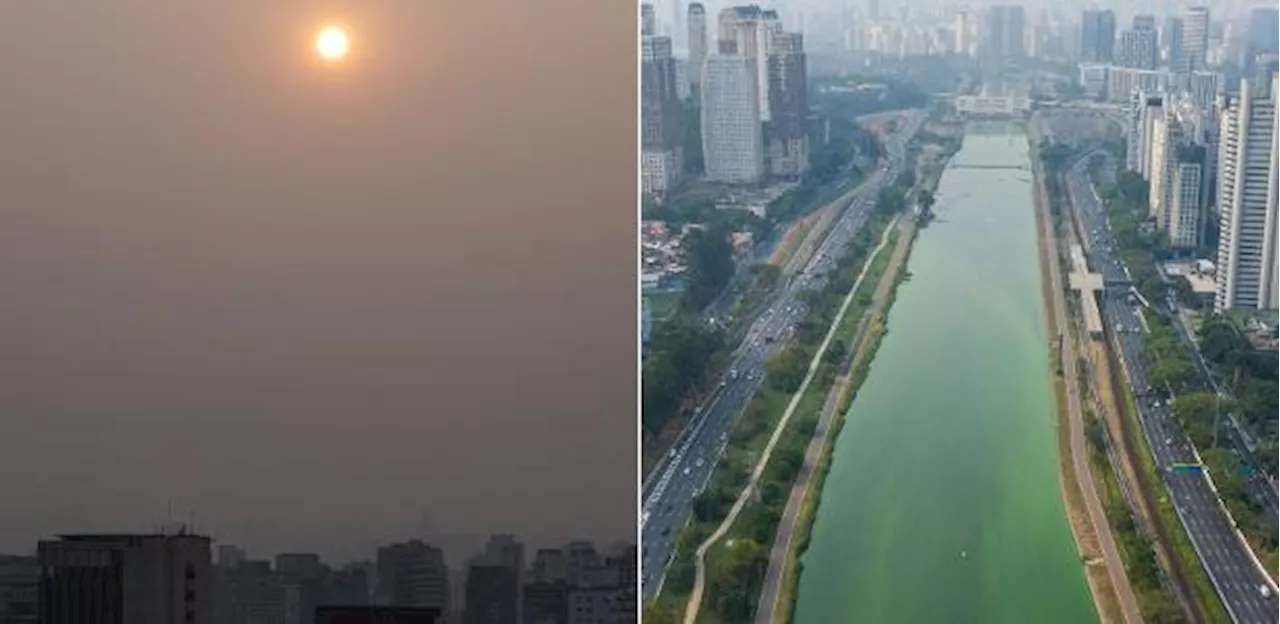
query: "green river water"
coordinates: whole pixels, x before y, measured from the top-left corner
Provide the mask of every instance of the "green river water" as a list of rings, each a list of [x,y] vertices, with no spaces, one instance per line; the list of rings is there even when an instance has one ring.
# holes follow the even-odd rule
[[[801,575],[795,619],[800,624],[882,623],[1082,623],[1098,621],[1065,515],[1058,482],[1051,391],[1047,374],[1048,342],[1043,320],[1026,134],[1010,125],[970,126],[964,145],[940,180],[935,209],[940,217],[920,234],[909,261],[910,280],[902,285],[888,319],[888,330],[838,439]]]

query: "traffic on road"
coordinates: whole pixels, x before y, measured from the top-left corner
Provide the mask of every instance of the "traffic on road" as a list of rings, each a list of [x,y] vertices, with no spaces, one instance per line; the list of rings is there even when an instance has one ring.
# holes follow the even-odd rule
[[[1169,403],[1171,399],[1169,390],[1150,387],[1149,370],[1142,338],[1144,324],[1139,307],[1143,303],[1134,299],[1128,272],[1116,255],[1105,210],[1088,175],[1085,158],[1066,174],[1068,194],[1087,231],[1086,257],[1093,270],[1104,275],[1101,309],[1106,329],[1112,331],[1120,350],[1120,358],[1135,394],[1143,433],[1159,468],[1162,479],[1172,497],[1173,506],[1209,576],[1235,622],[1276,622],[1278,604],[1274,585],[1261,569],[1221,505],[1207,475],[1201,467],[1198,454],[1174,419]],[[1276,491],[1263,479],[1254,477],[1248,487],[1268,509],[1274,523],[1276,511]]]
[[[693,501],[706,487],[725,448],[734,423],[763,380],[766,360],[781,348],[809,310],[797,297],[803,290],[820,290],[825,286],[827,277],[867,219],[879,193],[896,179],[904,166],[906,146],[923,122],[924,116],[920,110],[903,113],[897,132],[888,138],[884,156],[875,172],[857,188],[846,208],[799,273],[785,284],[777,297],[751,325],[715,393],[698,409],[683,433],[646,483],[642,493],[641,531],[642,543],[641,563],[643,600],[648,600],[656,594],[672,556],[675,536],[689,517]]]

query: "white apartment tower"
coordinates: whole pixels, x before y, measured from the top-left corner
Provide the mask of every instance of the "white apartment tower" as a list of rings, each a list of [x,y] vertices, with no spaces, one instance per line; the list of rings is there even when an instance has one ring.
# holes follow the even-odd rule
[[[1176,156],[1175,152],[1182,138],[1180,123],[1170,107],[1165,107],[1165,113],[1154,119],[1149,168],[1149,214],[1156,219],[1158,230],[1167,231],[1167,210],[1170,199],[1169,195]]]
[[[1215,309],[1221,311],[1236,308],[1274,309],[1278,307],[1277,260],[1277,155],[1277,111],[1278,83],[1274,77],[1269,89],[1265,91],[1243,79],[1239,96],[1223,110],[1219,135],[1219,174],[1217,199],[1220,216]]]
[[[1126,168],[1131,171],[1142,172],[1142,120],[1146,97],[1144,93],[1135,89],[1130,95],[1125,111]]]
[[[1209,9],[1205,6],[1194,6],[1188,8],[1183,19],[1181,46],[1181,67],[1174,68],[1179,71],[1188,72],[1205,69],[1208,49],[1208,39],[1210,19]]]
[[[750,59],[757,84],[758,112],[760,122],[771,121],[771,112],[768,97],[768,59],[773,51],[773,35],[781,30],[781,24],[776,11],[763,9],[755,5],[726,8],[719,13],[717,39],[721,53],[731,52]]]
[[[762,130],[759,111],[760,98],[755,59],[737,54],[717,54],[708,57],[705,61],[702,87],[701,132],[706,177],[709,181],[737,184],[757,183],[765,172]]]
[[[1151,180],[1154,139],[1156,131],[1156,120],[1164,117],[1163,97],[1156,95],[1145,98],[1141,114],[1139,134],[1140,138],[1139,150],[1140,154],[1138,170],[1144,179]]]
[[[1171,174],[1166,196],[1167,206],[1164,222],[1171,247],[1187,249],[1195,248],[1200,244],[1204,210],[1205,152],[1204,146],[1182,145],[1172,159]]]

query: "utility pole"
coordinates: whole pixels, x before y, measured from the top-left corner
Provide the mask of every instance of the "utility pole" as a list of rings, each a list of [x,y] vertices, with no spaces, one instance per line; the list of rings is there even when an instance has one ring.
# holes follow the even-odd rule
[[[1215,416],[1214,423],[1213,442],[1211,448],[1218,449],[1218,437],[1220,426],[1220,420],[1221,412],[1220,403],[1221,395],[1215,391]]]

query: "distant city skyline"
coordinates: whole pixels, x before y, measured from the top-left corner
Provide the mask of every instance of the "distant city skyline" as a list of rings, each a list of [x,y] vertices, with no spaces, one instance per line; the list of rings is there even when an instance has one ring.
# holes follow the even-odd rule
[[[170,515],[255,552],[308,551],[343,561],[408,535],[448,541],[451,553],[483,534],[513,530],[539,545],[579,536],[602,543],[635,537],[635,365],[634,216],[613,206],[635,205],[635,138],[634,17],[609,4],[474,2],[388,3],[233,0],[198,4],[123,0],[109,4],[21,3],[6,7],[0,33],[10,53],[0,58],[0,133],[7,138],[0,150],[0,281],[7,295],[0,309],[0,402],[0,552],[23,552],[58,532],[147,532]],[[331,20],[350,32],[350,63],[315,63],[314,34]]]
[[[599,548],[589,540],[574,540],[549,548],[530,549],[516,535],[491,534],[481,549],[469,554],[464,565],[449,564],[439,546],[419,540],[383,544],[370,557],[336,566],[313,552],[289,552],[267,557],[229,544],[214,546],[210,538],[182,528],[173,532],[128,534],[74,533],[39,541],[36,555],[0,555],[0,621],[16,624],[82,621],[85,607],[95,608],[95,615],[119,621],[187,622],[193,624],[249,624],[262,621],[313,622],[320,607],[376,606],[433,609],[437,624],[504,624],[529,621],[563,624],[636,621],[636,545],[623,544]],[[532,621],[520,616],[522,612],[535,616]]]

